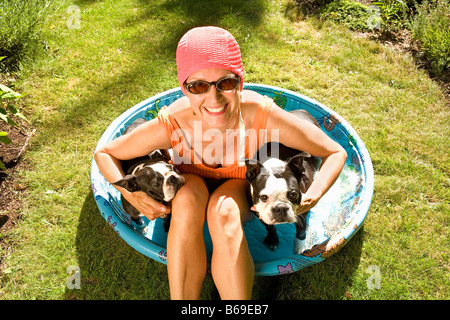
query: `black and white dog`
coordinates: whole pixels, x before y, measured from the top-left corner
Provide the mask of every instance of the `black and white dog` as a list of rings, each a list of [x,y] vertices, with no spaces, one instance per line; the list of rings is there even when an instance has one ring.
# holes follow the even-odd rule
[[[278,247],[279,241],[275,225],[283,223],[295,223],[296,228],[295,247],[295,253],[301,253],[305,250],[306,222],[307,212],[296,216],[296,210],[301,201],[301,194],[306,192],[314,178],[315,169],[314,158],[307,153],[296,150],[275,142],[271,142],[262,146],[253,159],[246,159],[246,178],[249,182],[249,191],[253,204],[252,209],[266,227],[268,234],[264,241],[273,251]],[[291,114],[308,121],[319,127],[318,122],[305,110],[292,110]]]
[[[184,184],[184,179],[170,162],[170,153],[166,150],[162,149],[153,151],[149,155],[129,160],[122,161],[122,166],[125,173],[126,174],[124,178],[113,183],[113,184],[124,188],[130,192],[142,191],[146,193],[155,200],[166,205],[172,200],[177,192]],[[128,213],[133,221],[139,226],[143,226],[144,222],[142,218],[144,216],[135,208],[121,195],[121,199],[124,210]],[[146,121],[145,119],[138,119],[129,126],[123,133],[127,134]],[[170,215],[165,215],[163,224],[165,232],[168,232],[170,221]],[[140,228],[141,233],[147,233],[146,228]]]

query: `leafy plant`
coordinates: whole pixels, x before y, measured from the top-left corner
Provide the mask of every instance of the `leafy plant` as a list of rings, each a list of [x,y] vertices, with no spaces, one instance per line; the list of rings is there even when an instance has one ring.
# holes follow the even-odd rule
[[[18,99],[24,96],[1,84],[0,85],[0,99],[1,103],[0,108],[0,119],[5,122],[14,127],[19,127],[15,120],[14,122],[14,117],[19,117],[25,120],[27,120],[25,116],[19,111],[17,107],[12,104],[11,101]],[[12,143],[11,139],[7,136],[7,132],[2,131],[0,134],[0,142],[6,144],[10,144]],[[6,168],[0,159],[0,169],[5,170]],[[5,58],[6,57],[0,57],[0,61]]]
[[[405,15],[408,10],[408,6],[404,1],[400,0],[383,0],[379,1],[376,1],[371,4],[379,7],[380,11],[381,24],[382,28],[389,31],[392,30],[397,31],[403,24],[404,19]]]
[[[424,51],[425,55],[430,61],[433,72],[438,76],[442,74],[445,70],[450,68],[450,5],[449,0],[435,0],[429,1],[425,0],[422,4],[416,6],[417,14],[411,19],[410,28],[414,39],[419,41]]]

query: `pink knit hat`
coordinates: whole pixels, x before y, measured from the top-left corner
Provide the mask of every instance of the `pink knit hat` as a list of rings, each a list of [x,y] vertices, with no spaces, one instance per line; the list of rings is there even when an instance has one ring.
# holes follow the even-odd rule
[[[244,72],[241,57],[240,50],[238,44],[234,38],[228,31],[218,27],[198,27],[190,30],[181,38],[178,44],[176,55],[178,78],[183,93],[187,94],[183,84],[190,75],[202,69],[211,68],[218,68],[228,70],[232,72],[240,77],[240,89],[243,89]]]

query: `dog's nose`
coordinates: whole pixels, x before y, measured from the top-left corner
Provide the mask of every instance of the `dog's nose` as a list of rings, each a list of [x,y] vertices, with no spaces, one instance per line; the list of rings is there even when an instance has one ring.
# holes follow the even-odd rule
[[[277,219],[275,220],[282,220],[286,218],[289,210],[289,206],[283,203],[279,203],[272,207],[272,211],[275,216],[276,214]]]

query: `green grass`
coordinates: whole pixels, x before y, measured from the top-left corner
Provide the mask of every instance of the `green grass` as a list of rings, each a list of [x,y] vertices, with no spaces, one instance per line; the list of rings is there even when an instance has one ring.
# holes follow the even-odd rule
[[[0,272],[0,299],[168,299],[169,295],[166,267],[140,254],[126,244],[101,217],[90,189],[89,173],[92,154],[99,138],[111,121],[133,105],[155,94],[177,86],[175,52],[178,40],[186,30],[199,25],[218,25],[230,30],[240,43],[247,81],[284,87],[302,93],[325,104],[343,116],[356,130],[368,147],[375,168],[375,190],[372,205],[363,228],[340,252],[323,262],[290,275],[256,278],[253,298],[302,299],[399,299],[449,299],[449,184],[449,107],[441,90],[424,71],[417,68],[411,57],[356,35],[344,27],[310,18],[299,20],[285,8],[293,8],[291,1],[260,0],[248,1],[174,1],[107,0],[67,2],[44,24],[43,33],[49,46],[48,56],[28,68],[16,87],[28,94],[24,111],[38,131],[25,158],[30,167],[19,172],[20,183],[28,187],[20,223],[5,235],[12,247],[12,253],[5,256]],[[80,5],[81,29],[67,29],[67,7],[72,4]],[[81,271],[81,290],[67,289],[67,268],[72,265],[79,266]],[[371,274],[366,271],[372,265],[379,266],[381,274],[381,289],[370,290],[366,283]],[[218,298],[208,275],[202,293],[202,299]]]

